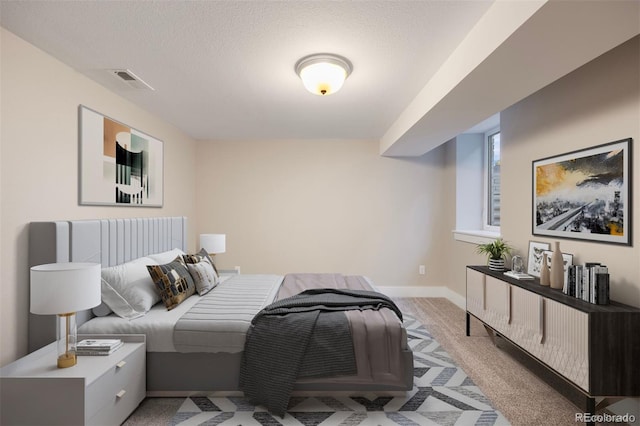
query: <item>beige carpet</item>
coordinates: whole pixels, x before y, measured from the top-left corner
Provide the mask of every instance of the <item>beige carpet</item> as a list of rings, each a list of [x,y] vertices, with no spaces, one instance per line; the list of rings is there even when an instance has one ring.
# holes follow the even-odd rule
[[[434,337],[492,402],[494,407],[504,415],[514,426],[525,425],[576,425],[575,414],[579,409],[507,354],[493,345],[481,323],[474,319],[471,326],[471,336],[467,337],[465,333],[465,312],[446,299],[438,298],[412,298],[395,300],[403,311],[412,312],[417,319],[421,321]]]
[[[561,395],[522,366],[508,354],[493,345],[481,324],[475,320],[472,324],[470,337],[465,336],[465,312],[446,299],[440,298],[409,298],[396,300],[401,310],[413,314],[428,330],[491,401],[496,409],[502,413],[513,425],[576,425],[575,413],[579,410]],[[157,425],[168,424],[185,398],[147,398],[127,420],[124,424],[128,426]]]

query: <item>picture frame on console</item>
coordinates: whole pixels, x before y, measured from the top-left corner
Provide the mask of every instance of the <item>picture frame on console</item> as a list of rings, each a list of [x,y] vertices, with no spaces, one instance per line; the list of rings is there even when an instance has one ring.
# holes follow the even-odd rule
[[[631,213],[632,175],[632,139],[628,138],[593,147],[532,161],[532,231],[534,235],[625,245],[631,245],[632,218]]]
[[[543,259],[543,253],[550,249],[550,244],[541,242],[529,241],[529,245],[527,267],[527,272],[528,274],[539,278]]]
[[[163,145],[162,141],[84,106],[79,105],[79,205],[129,206],[136,207],[163,207]]]

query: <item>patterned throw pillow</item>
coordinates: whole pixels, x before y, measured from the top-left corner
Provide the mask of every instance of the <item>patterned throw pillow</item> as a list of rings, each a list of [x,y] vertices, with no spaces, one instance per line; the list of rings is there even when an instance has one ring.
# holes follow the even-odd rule
[[[167,309],[170,310],[174,308],[187,298],[195,293],[195,284],[185,264],[180,255],[175,260],[167,264],[161,265],[148,265],[147,268],[152,279],[159,291],[162,299]]]
[[[209,255],[203,247],[198,253],[189,255],[187,254],[182,256],[183,260],[188,264],[195,264],[204,261],[210,263],[213,268],[215,275],[217,285],[219,279],[219,275],[216,267],[213,261]]]
[[[218,283],[218,279],[212,266],[208,261],[203,260],[203,261],[196,263],[188,263],[187,266],[189,272],[195,282],[196,290],[201,297],[215,287]]]

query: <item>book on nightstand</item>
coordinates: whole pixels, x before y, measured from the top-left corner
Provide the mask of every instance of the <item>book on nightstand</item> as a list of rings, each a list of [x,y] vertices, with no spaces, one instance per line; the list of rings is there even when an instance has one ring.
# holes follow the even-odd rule
[[[84,339],[76,345],[76,355],[99,356],[104,356],[109,355],[123,346],[123,342],[119,339]]]

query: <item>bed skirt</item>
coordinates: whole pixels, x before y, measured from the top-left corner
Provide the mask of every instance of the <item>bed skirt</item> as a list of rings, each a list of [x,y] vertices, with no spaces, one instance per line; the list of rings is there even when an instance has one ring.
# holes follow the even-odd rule
[[[234,393],[239,391],[239,376],[242,353],[190,353],[148,352],[146,363],[147,389],[147,396],[161,396],[165,397],[176,396],[205,395],[213,392]],[[351,392],[396,391],[404,391],[411,390],[413,386],[413,369],[409,368],[404,371],[403,377],[389,377],[382,381],[374,382],[350,377],[343,377],[299,380],[294,387],[294,391],[347,391]],[[409,349],[405,349],[402,355],[404,359],[405,365],[413,365],[413,352]]]

